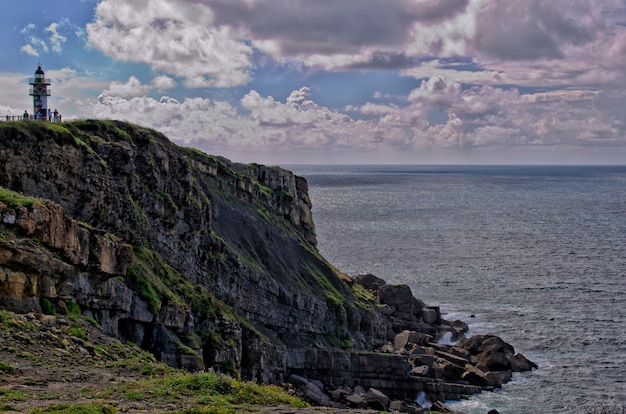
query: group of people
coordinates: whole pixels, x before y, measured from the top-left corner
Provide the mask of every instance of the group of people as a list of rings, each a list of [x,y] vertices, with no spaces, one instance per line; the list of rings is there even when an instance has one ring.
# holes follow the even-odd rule
[[[48,121],[61,122],[62,118],[62,116],[56,109],[53,111],[49,108],[47,114]],[[45,119],[46,116],[45,113],[38,112],[33,115],[29,115],[28,111],[25,110],[23,117],[24,120],[32,119],[36,120],[41,119]]]

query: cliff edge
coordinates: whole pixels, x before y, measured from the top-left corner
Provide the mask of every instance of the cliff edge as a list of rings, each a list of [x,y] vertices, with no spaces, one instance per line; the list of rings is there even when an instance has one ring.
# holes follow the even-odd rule
[[[456,347],[436,344],[443,332],[462,340],[465,324],[442,320],[438,307],[428,306],[414,296],[407,286],[392,286],[370,274],[352,278],[339,272],[318,253],[306,180],[278,167],[238,164],[188,148],[176,146],[160,133],[124,122],[86,120],[60,124],[40,122],[6,122],[0,126],[0,306],[15,312],[63,313],[77,305],[84,316],[96,320],[106,334],[141,346],[169,365],[199,372],[210,368],[266,383],[291,382],[336,391],[335,400],[344,403],[357,387],[372,388],[399,400],[414,400],[420,391],[431,401],[457,398],[500,385],[511,371],[530,369],[533,365],[502,341],[487,337],[459,342]],[[316,403],[333,404],[318,395]]]

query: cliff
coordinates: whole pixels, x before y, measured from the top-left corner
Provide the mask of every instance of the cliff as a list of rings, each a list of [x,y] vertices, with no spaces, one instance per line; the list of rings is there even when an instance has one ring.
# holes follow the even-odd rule
[[[322,381],[327,387],[356,386],[373,387],[401,398],[414,399],[417,391],[428,391],[432,399],[471,394],[495,383],[479,377],[477,387],[446,392],[441,384],[460,379],[467,370],[462,361],[453,361],[462,372],[444,373],[445,357],[435,355],[435,342],[444,331],[461,338],[465,326],[443,320],[437,307],[426,306],[405,286],[391,286],[371,275],[353,279],[337,270],[318,253],[306,180],[280,168],[238,164],[188,148],[176,146],[160,133],[123,122],[86,120],[68,123],[22,122],[0,124],[0,236],[0,306],[16,312],[66,312],[68,306],[78,305],[83,315],[96,320],[108,335],[136,343],[167,364],[194,370],[215,369],[270,383],[282,383],[294,375]],[[416,366],[437,366],[441,371],[414,373],[416,358],[409,364],[407,343],[397,348],[388,344],[404,331],[422,335],[420,352],[433,355]],[[518,369],[506,347],[508,362],[500,365],[503,370]],[[389,354],[374,353],[387,345]],[[462,357],[471,365],[470,353]],[[407,341],[416,346],[420,341]]]

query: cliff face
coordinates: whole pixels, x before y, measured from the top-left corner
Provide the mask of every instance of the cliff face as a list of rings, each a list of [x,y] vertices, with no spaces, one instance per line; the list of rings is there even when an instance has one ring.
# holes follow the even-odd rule
[[[239,372],[245,377],[281,383],[289,373],[324,375],[316,356],[322,349],[340,363],[358,355],[350,352],[381,348],[403,330],[419,331],[436,339],[442,330],[463,331],[441,320],[438,309],[425,306],[405,287],[354,281],[333,268],[318,253],[306,180],[280,168],[237,164],[172,144],[162,134],[133,125],[110,121],[79,121],[61,124],[22,122],[0,124],[0,188],[0,233],[0,306],[21,312],[44,311],[64,312],[66,307],[77,303],[84,315],[96,319],[108,334],[139,344],[170,365],[196,369],[213,368]],[[407,394],[423,388],[418,381],[406,379],[411,368],[404,359],[401,372],[390,376],[404,379]],[[360,362],[355,377],[373,376],[388,360],[370,363]],[[399,383],[392,378],[385,383],[392,389]],[[372,362],[381,358],[357,357]]]
[[[318,253],[306,181],[283,169],[253,165],[241,165],[173,145],[161,134],[124,123],[83,121],[65,124],[18,123],[3,125],[0,141],[0,185],[29,196],[52,200],[58,204],[39,204],[27,211],[5,210],[5,215],[23,215],[31,227],[61,226],[60,222],[82,222],[102,233],[153,253],[191,286],[200,286],[236,314],[249,320],[251,328],[237,323],[236,335],[281,347],[308,346],[317,341],[350,344],[364,350],[387,342],[391,327],[381,322],[379,313],[364,311],[365,306],[356,306],[352,289]],[[100,308],[93,312],[115,336],[128,337],[138,342],[153,342],[137,332],[153,332],[154,317],[146,315],[137,318],[103,313]],[[158,288],[159,281],[153,281],[152,295],[140,289],[150,277],[139,275],[119,282],[135,293],[137,303],[124,311],[137,308],[141,300],[150,303],[155,313],[177,301],[186,306],[183,299],[172,300],[166,293],[176,287]],[[65,243],[86,244],[85,228],[74,224],[55,237]],[[63,263],[78,266],[76,273],[89,262],[72,260],[72,254],[63,252]],[[51,218],[47,224],[30,217],[43,211]],[[181,320],[197,322],[198,316],[188,311]],[[211,320],[209,329],[218,332],[220,323]],[[46,236],[27,234],[47,244]],[[181,326],[181,331],[195,330],[193,326]],[[143,269],[144,273],[159,274],[157,270]],[[233,351],[237,353],[246,346],[238,344]],[[242,358],[239,354],[233,361],[240,364]],[[49,247],[54,250],[60,247],[53,242]],[[127,276],[124,268],[116,274]],[[9,230],[10,220],[4,224]]]

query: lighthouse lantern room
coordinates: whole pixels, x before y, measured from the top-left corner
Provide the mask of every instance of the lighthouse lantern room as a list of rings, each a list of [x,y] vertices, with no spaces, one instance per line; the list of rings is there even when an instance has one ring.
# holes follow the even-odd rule
[[[28,94],[33,97],[33,118],[36,119],[46,120],[48,108],[47,101],[47,97],[51,95],[51,92],[49,88],[50,82],[45,79],[45,74],[40,64],[35,72],[35,77],[29,80],[29,84],[31,87]]]

